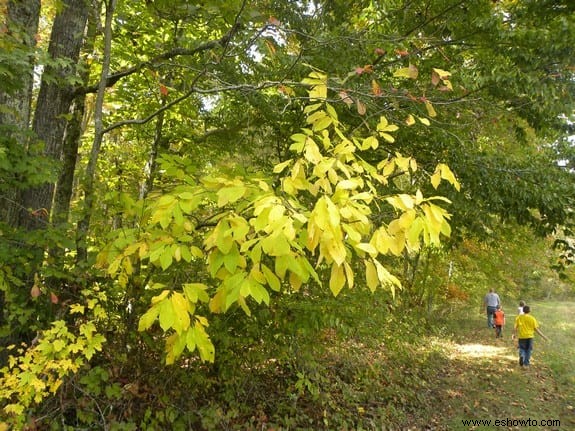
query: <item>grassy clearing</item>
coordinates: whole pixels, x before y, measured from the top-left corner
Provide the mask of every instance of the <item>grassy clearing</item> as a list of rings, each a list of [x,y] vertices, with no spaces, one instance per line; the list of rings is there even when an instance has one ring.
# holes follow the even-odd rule
[[[313,427],[301,427],[299,420],[287,427],[280,419],[271,429],[283,430],[292,429],[422,430],[477,430],[525,429],[552,430],[575,429],[575,350],[573,323],[575,319],[575,304],[566,302],[543,302],[532,304],[533,315],[537,317],[551,343],[536,337],[531,369],[526,371],[518,366],[518,356],[511,337],[515,315],[509,311],[503,339],[496,339],[493,331],[485,327],[485,317],[474,310],[461,313],[445,324],[439,336],[437,332],[418,336],[405,327],[394,334],[381,334],[365,342],[347,340],[341,344],[333,340],[320,362],[321,373],[320,399],[310,399],[303,394],[299,405],[306,405]],[[537,420],[538,426],[516,425],[508,420]],[[464,425],[465,420],[492,420],[491,424]],[[543,420],[561,421],[551,425],[540,425]],[[506,425],[495,426],[495,420],[506,421]],[[315,412],[322,412],[324,418],[313,417]],[[412,321],[412,327],[418,324]]]
[[[509,313],[503,339],[495,339],[492,331],[486,328],[484,316],[474,315],[463,316],[450,324],[452,332],[451,340],[440,341],[449,357],[450,373],[438,382],[436,397],[439,402],[435,419],[442,429],[542,429],[546,430],[575,429],[575,413],[573,409],[575,392],[573,382],[575,365],[574,350],[575,343],[573,327],[575,303],[544,302],[532,304],[533,314],[540,322],[543,331],[551,340],[550,344],[536,338],[531,370],[526,371],[517,366],[517,352],[510,337],[515,314]],[[464,426],[462,421],[467,419],[486,420],[504,419],[560,420],[560,426],[515,427],[477,426]]]
[[[447,322],[428,325],[423,318],[408,314],[391,316],[389,321],[356,321],[356,331],[342,335],[336,330],[325,330],[306,360],[294,362],[295,371],[268,374],[268,380],[275,382],[275,392],[266,394],[265,403],[259,405],[259,420],[252,419],[248,426],[239,416],[225,429],[273,430],[277,431],[298,430],[492,430],[511,429],[564,430],[575,429],[574,396],[575,344],[573,328],[575,304],[564,302],[531,303],[535,315],[551,343],[536,338],[531,370],[521,370],[511,336],[515,310],[508,311],[504,338],[496,340],[493,330],[486,329],[485,317],[472,310],[461,312]],[[493,425],[496,420],[560,420],[560,426],[510,426],[464,425],[463,420],[491,420]]]

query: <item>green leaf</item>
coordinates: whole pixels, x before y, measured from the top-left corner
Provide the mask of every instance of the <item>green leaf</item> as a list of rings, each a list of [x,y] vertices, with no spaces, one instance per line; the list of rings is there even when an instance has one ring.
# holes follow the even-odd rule
[[[281,291],[281,284],[279,279],[267,266],[262,264],[261,267],[263,273],[267,282],[271,289],[277,292]]]
[[[170,247],[165,247],[160,257],[160,264],[162,268],[164,271],[170,267],[172,263],[172,251]]]
[[[162,330],[166,331],[172,327],[176,318],[172,303],[168,298],[164,298],[158,305],[159,309],[159,320],[160,326]]]
[[[217,204],[220,208],[230,203],[234,203],[243,197],[247,190],[246,186],[240,185],[242,186],[237,186],[225,187],[217,191],[218,200]]]

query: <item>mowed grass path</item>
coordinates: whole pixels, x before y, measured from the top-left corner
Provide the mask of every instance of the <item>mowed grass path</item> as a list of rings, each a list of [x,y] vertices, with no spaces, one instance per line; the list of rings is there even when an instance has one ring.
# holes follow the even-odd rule
[[[532,313],[538,320],[544,333],[551,341],[547,343],[536,335],[531,367],[528,371],[519,367],[517,351],[511,337],[517,307],[505,310],[507,322],[502,339],[496,339],[493,330],[487,329],[484,317],[479,315],[476,310],[460,317],[453,325],[453,337],[449,340],[437,340],[444,352],[449,352],[450,360],[437,380],[435,412],[428,422],[429,429],[478,430],[520,430],[524,429],[551,430],[575,430],[575,302],[548,301],[531,303]],[[463,420],[478,420],[491,421],[491,425],[477,423],[465,425]],[[516,420],[529,420],[538,426],[519,425]],[[495,420],[504,421],[504,425],[495,426]]]

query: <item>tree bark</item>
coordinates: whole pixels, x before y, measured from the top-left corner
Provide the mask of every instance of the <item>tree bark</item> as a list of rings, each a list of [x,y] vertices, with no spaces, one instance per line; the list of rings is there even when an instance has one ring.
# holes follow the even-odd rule
[[[33,49],[35,47],[40,13],[40,0],[26,0],[16,1],[12,0],[7,3],[4,17],[5,21],[1,25],[6,32],[5,37],[10,37],[15,46],[22,49],[27,56],[27,64],[23,68],[15,70],[16,81],[13,89],[4,83],[0,87],[0,118],[0,130],[3,139],[16,139],[24,145],[26,144],[27,131],[29,127],[32,95],[34,62]],[[0,196],[0,220],[12,225],[17,223],[17,209],[20,198],[18,189],[7,188]],[[6,320],[5,313],[5,292],[0,289],[0,327],[4,325]],[[5,365],[6,353],[3,349],[0,353],[0,366]]]
[[[31,107],[33,84],[34,60],[33,50],[36,44],[36,36],[38,28],[41,4],[39,0],[23,0],[19,1],[11,0],[6,5],[4,26],[6,33],[3,37],[9,38],[15,49],[28,57],[26,66],[18,67],[8,64],[8,68],[13,68],[12,72],[15,77],[15,82],[3,82],[0,88],[0,115],[0,127],[5,138],[15,139],[23,145],[27,144],[28,136],[26,132],[30,125]],[[17,224],[18,204],[21,198],[17,189],[8,189],[0,199],[0,219],[12,225]]]
[[[84,122],[86,95],[85,93],[79,93],[73,100],[70,119],[67,123],[65,130],[62,155],[62,164],[60,174],[56,186],[52,215],[52,220],[53,224],[58,225],[68,222],[71,200],[72,198],[76,165],[78,157],[78,151],[81,137],[85,128]],[[84,53],[90,54],[93,50],[98,29],[98,17],[99,11],[95,8],[91,12],[88,23],[85,41],[83,48]],[[89,68],[88,64],[84,64],[81,72],[80,77],[84,85],[87,86],[89,81]]]
[[[59,162],[62,155],[64,136],[67,119],[74,96],[74,84],[70,78],[75,77],[77,64],[84,37],[89,8],[86,0],[64,0],[62,8],[55,18],[48,50],[50,57],[54,62],[46,66],[43,76],[33,122],[33,130],[44,143],[44,154]],[[54,190],[54,182],[47,182],[42,186],[29,189],[24,193],[22,211],[20,212],[19,225],[30,230],[44,227],[49,220],[49,215],[51,210]],[[33,210],[35,216],[31,218],[29,209]]]

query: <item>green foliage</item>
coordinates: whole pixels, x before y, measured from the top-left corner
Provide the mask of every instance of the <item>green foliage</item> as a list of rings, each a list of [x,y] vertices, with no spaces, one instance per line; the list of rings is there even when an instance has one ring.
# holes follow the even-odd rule
[[[41,184],[47,180],[53,180],[55,176],[54,172],[55,168],[54,163],[41,155],[42,145],[34,140],[32,135],[10,126],[0,125],[0,176],[2,180],[0,183],[0,197],[6,206],[13,203],[6,200],[7,196],[4,195],[7,191],[15,189],[24,189]]]
[[[4,336],[21,341],[43,332],[63,354],[31,347],[14,356],[5,378],[19,375],[29,359],[36,377],[68,358],[77,368],[65,364],[45,381],[60,385],[55,394],[48,388],[40,393],[41,404],[24,398],[31,416],[62,419],[53,426],[79,427],[96,424],[112,429],[238,429],[271,427],[361,429],[382,423],[400,426],[424,400],[419,392],[432,378],[420,371],[438,358],[422,355],[416,343],[428,328],[421,318],[381,318],[380,313],[401,312],[400,305],[451,310],[457,303],[475,300],[494,284],[508,297],[568,293],[566,286],[552,287],[547,272],[537,265],[549,258],[525,229],[509,223],[512,219],[545,235],[570,222],[574,176],[555,161],[571,159],[572,147],[555,142],[568,130],[560,114],[572,115],[574,17],[571,2],[498,1],[360,2],[240,2],[224,0],[193,4],[179,1],[119,2],[115,19],[111,75],[105,102],[105,140],[96,178],[96,197],[88,241],[90,255],[86,267],[76,265],[74,231],[45,229],[32,234],[0,227],[0,285]],[[7,128],[0,143],[0,192],[26,188],[54,178],[55,170],[36,155],[40,149]],[[0,67],[3,88],[10,93],[19,88],[18,71],[29,70],[30,53],[3,36]],[[98,316],[74,323],[69,313],[87,285],[100,302]],[[99,339],[105,320],[109,344],[105,354],[85,358],[90,349],[79,328],[94,321],[93,339]],[[92,83],[77,94],[93,93],[100,72],[102,41],[98,36],[93,52],[85,53]],[[365,348],[365,341],[383,333],[385,345],[396,347],[389,362]],[[83,171],[93,126],[86,125],[77,172]],[[82,195],[74,189],[69,228],[77,222]],[[28,263],[47,256],[34,282],[26,271]],[[315,344],[353,335],[335,352]],[[40,55],[38,61],[58,70],[74,65]],[[15,398],[24,388],[11,381],[6,387]],[[182,367],[159,367],[162,346],[168,362]],[[93,99],[86,97],[86,120],[92,117]],[[56,335],[48,322],[62,322],[68,322]],[[143,193],[142,183],[153,178],[151,194]],[[440,247],[452,232],[449,253]],[[77,75],[67,77],[67,82],[81,85]],[[383,404],[369,404],[375,393]],[[267,395],[279,393],[277,406]],[[414,346],[399,346],[403,337]]]

